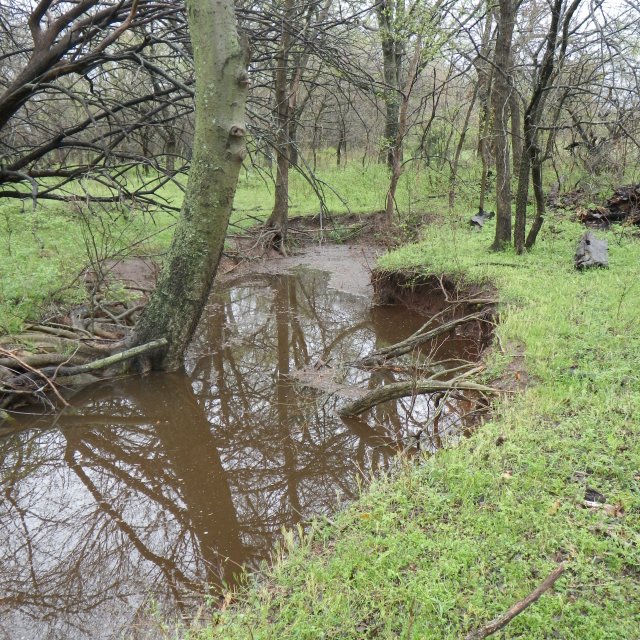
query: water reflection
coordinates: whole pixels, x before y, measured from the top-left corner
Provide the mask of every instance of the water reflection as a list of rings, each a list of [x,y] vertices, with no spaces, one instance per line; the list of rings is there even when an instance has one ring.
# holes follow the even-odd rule
[[[447,402],[435,424],[428,417],[434,412],[434,401],[422,397],[378,407],[363,419],[338,420],[334,410],[341,397],[296,382],[295,370],[328,370],[333,381],[372,387],[394,381],[390,370],[370,374],[340,365],[414,332],[425,319],[397,308],[371,310],[368,299],[328,289],[326,276],[315,271],[296,275],[259,277],[231,284],[215,293],[187,358],[187,373],[131,378],[75,395],[71,407],[54,418],[42,418],[0,441],[3,500],[0,504],[0,634],[6,638],[117,638],[127,632],[130,637],[158,637],[149,608],[189,616],[204,593],[218,593],[220,585],[234,583],[243,565],[255,569],[268,555],[283,528],[333,509],[337,495],[350,500],[361,477],[389,467],[397,447],[406,445],[408,433],[430,426],[430,446],[438,446],[441,433],[452,431],[469,401]],[[455,354],[474,348],[471,340],[456,343]]]

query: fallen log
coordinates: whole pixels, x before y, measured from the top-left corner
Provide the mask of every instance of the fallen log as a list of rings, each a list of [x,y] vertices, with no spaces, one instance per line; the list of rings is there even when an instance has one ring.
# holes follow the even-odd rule
[[[379,404],[384,402],[417,395],[442,391],[464,390],[485,393],[496,393],[497,390],[492,387],[466,380],[455,379],[451,381],[431,379],[395,383],[379,387],[361,398],[347,404],[338,411],[339,417],[351,417],[359,415]]]
[[[361,359],[355,362],[349,363],[353,366],[365,368],[377,367],[382,365],[387,361],[410,352],[418,346],[450,331],[461,325],[474,320],[486,320],[486,311],[468,315],[442,324],[434,329],[428,330],[433,322],[432,318],[410,337],[396,344],[375,351]]]

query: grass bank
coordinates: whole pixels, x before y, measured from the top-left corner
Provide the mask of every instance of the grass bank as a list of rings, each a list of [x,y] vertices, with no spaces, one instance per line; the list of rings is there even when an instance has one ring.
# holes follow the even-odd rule
[[[560,561],[568,568],[552,590],[508,625],[500,638],[640,638],[640,324],[640,242],[631,233],[609,232],[611,269],[578,274],[572,267],[573,249],[582,229],[571,222],[550,219],[536,248],[526,256],[487,253],[492,228],[479,233],[445,224],[427,229],[423,241],[386,255],[379,264],[383,269],[424,274],[447,274],[467,283],[493,282],[501,298],[497,345],[488,363],[487,377],[516,375],[508,365],[523,352],[528,388],[502,397],[495,405],[491,420],[457,447],[403,467],[395,476],[376,479],[357,502],[292,545],[262,580],[242,594],[240,605],[217,614],[215,624],[192,634],[197,638],[306,639],[460,638],[503,612],[534,589]],[[587,488],[597,490],[611,507],[590,509],[583,505]]]

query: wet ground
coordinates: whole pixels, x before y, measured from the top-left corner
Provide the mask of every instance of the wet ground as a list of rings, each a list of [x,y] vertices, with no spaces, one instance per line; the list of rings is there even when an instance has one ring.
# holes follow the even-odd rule
[[[206,593],[214,604],[223,584],[236,582],[243,566],[255,571],[269,556],[284,527],[291,528],[356,497],[358,486],[375,472],[390,469],[398,449],[421,447],[432,451],[470,426],[476,404],[468,397],[447,401],[434,421],[436,399],[420,397],[379,406],[359,419],[340,420],[334,411],[348,396],[395,380],[393,371],[364,372],[343,364],[408,336],[424,323],[425,318],[400,306],[372,307],[368,268],[375,256],[340,246],[301,257],[281,261],[277,269],[265,262],[226,276],[214,292],[187,358],[185,373],[128,378],[82,391],[71,398],[71,406],[56,416],[25,418],[22,429],[0,439],[1,499],[0,526],[0,638],[58,640],[161,636],[153,611],[190,618]],[[476,344],[462,337],[436,345],[439,358],[475,356]],[[330,273],[300,266],[304,264],[330,269]]]

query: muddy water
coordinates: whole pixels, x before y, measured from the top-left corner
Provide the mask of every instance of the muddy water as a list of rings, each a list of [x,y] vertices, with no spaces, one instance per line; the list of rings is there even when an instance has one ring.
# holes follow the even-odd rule
[[[448,437],[456,438],[466,422],[460,417],[474,407],[466,399],[446,406],[435,427],[430,419],[435,409],[430,399],[420,398],[378,408],[362,418],[343,422],[334,413],[353,384],[368,388],[394,381],[392,372],[368,374],[343,365],[380,346],[405,338],[423,324],[424,318],[398,307],[371,308],[370,297],[329,287],[330,274],[304,269],[292,274],[261,274],[232,280],[215,292],[186,361],[186,373],[120,380],[73,396],[70,408],[54,417],[37,418],[0,440],[2,499],[0,507],[0,638],[47,639],[161,637],[152,612],[189,617],[206,592],[215,600],[219,585],[234,583],[243,566],[255,571],[270,553],[281,532],[354,497],[359,481],[390,467],[397,447],[413,446],[412,435],[426,429],[421,439],[422,448],[436,448]],[[439,347],[444,357],[473,350],[473,344],[462,339]]]

